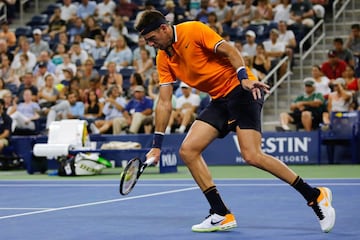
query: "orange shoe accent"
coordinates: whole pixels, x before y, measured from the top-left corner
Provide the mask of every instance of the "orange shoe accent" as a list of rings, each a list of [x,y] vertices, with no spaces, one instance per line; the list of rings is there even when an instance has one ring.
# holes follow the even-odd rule
[[[221,223],[221,225],[227,224],[227,223],[235,221],[235,218],[233,214],[227,214],[226,213],[225,218]]]

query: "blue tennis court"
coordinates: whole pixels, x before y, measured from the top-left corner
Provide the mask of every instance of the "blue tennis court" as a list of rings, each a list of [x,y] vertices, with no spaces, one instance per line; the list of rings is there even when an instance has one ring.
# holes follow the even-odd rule
[[[127,239],[131,238],[140,239],[265,239],[287,240],[292,239],[359,239],[360,231],[359,227],[360,217],[360,179],[314,179],[307,181],[314,185],[325,185],[331,188],[333,192],[333,202],[337,215],[337,222],[332,232],[327,234],[321,232],[318,222],[311,208],[307,207],[302,197],[294,190],[287,185],[278,180],[242,180],[238,179],[216,180],[217,185],[226,203],[237,217],[238,228],[228,232],[208,233],[191,233],[191,226],[200,222],[205,218],[209,207],[203,195],[192,180],[140,180],[134,191],[125,197],[118,194],[118,180],[80,180],[4,180],[0,181],[1,198],[0,203],[0,221],[1,239],[26,239],[30,240],[49,239]]]

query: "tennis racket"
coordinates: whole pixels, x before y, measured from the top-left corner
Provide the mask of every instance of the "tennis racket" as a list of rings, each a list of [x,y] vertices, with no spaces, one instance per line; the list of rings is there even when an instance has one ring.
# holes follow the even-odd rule
[[[129,161],[121,174],[119,191],[121,195],[126,195],[130,193],[136,184],[139,178],[144,171],[146,167],[150,165],[154,162],[155,159],[156,158],[152,157],[148,159],[143,163],[139,158],[134,158]]]

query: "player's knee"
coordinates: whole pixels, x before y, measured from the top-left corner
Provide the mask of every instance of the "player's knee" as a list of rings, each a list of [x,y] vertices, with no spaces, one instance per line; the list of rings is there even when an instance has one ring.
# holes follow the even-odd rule
[[[260,166],[261,162],[260,163],[261,158],[259,153],[255,151],[242,151],[241,153],[244,161],[248,164],[254,166]]]
[[[198,154],[196,150],[188,144],[183,143],[180,148],[179,150],[179,154],[182,160],[186,163],[190,161],[190,159],[194,159],[197,154]]]

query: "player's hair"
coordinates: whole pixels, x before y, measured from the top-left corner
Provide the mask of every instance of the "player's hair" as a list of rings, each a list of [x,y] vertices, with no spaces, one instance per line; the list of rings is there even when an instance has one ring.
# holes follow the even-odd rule
[[[135,24],[135,29],[142,35],[144,35],[159,28],[162,24],[167,24],[167,22],[165,17],[160,11],[154,10],[146,10],[141,16],[139,21]]]

